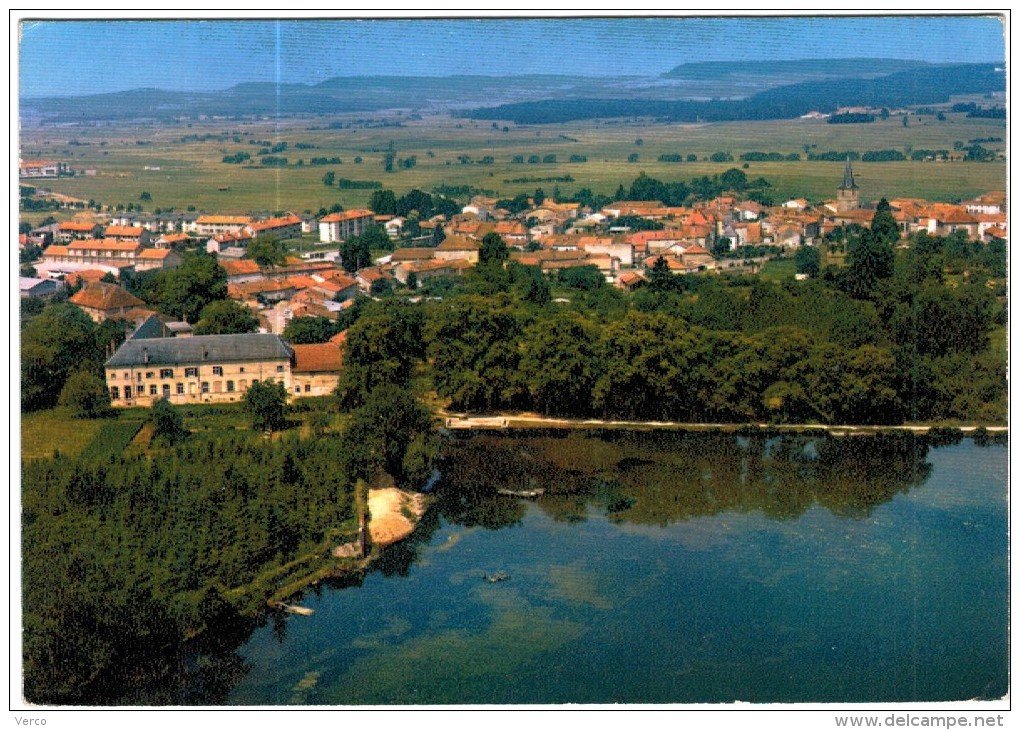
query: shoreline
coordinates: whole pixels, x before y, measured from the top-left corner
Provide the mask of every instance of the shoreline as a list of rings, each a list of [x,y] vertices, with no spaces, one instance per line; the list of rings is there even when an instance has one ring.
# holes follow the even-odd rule
[[[982,429],[990,434],[1008,433],[1009,426],[990,426],[976,425],[946,426],[934,424],[902,425],[837,425],[806,423],[800,424],[744,423],[708,423],[669,421],[639,421],[550,417],[533,414],[509,414],[493,416],[471,416],[438,411],[444,428],[451,430],[488,430],[543,429],[581,430],[592,429],[655,430],[742,432],[751,430],[764,431],[783,431],[794,433],[825,431],[834,436],[872,435],[898,431],[923,435],[933,431],[959,431],[965,436]]]

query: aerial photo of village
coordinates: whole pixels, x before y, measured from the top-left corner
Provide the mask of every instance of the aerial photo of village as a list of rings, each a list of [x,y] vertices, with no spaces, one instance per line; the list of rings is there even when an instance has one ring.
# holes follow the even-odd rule
[[[12,701],[20,724],[43,724],[57,709],[599,707],[822,708],[822,724],[932,725],[948,711],[975,726],[1000,726],[1009,704],[1007,13],[954,15],[393,17],[117,17],[23,14],[10,22],[18,53],[14,139],[18,285],[11,346],[20,364],[19,471],[12,494]]]

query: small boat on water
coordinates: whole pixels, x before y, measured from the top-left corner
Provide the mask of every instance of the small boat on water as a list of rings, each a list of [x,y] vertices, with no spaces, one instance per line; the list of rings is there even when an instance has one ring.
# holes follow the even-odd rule
[[[523,498],[536,498],[542,496],[545,490],[540,488],[534,489],[518,490],[514,490],[502,488],[497,490],[497,494],[508,496]]]
[[[488,574],[484,576],[485,580],[490,583],[496,583],[504,581],[509,580],[510,576],[509,574],[503,571],[498,571],[492,574]]]

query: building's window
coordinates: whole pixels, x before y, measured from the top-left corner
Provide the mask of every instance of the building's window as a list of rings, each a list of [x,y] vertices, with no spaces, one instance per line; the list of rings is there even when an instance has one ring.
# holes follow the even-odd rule
[[[235,381],[229,380],[227,381],[226,382],[226,391],[229,392],[234,392],[235,389],[234,382]]]
[[[158,394],[158,387],[155,385],[151,385],[149,389],[149,394],[152,396],[157,396]]]
[[[145,375],[146,379],[151,379],[155,377],[155,372],[153,371],[147,371]]]
[[[198,377],[198,367],[186,367],[185,370],[185,377]]]
[[[110,388],[111,400],[119,400],[119,388],[115,386]]]
[[[176,394],[179,395],[184,395],[185,391],[185,388],[183,383],[177,383],[176,386]]]
[[[307,393],[311,391],[311,387],[310,384],[305,384],[304,388],[306,393]]]
[[[213,366],[212,370],[214,376],[222,376],[223,374],[223,368],[220,366]]]
[[[207,382],[202,382],[201,385],[201,392],[204,394],[209,392],[209,383]]]
[[[160,369],[160,379],[170,379],[174,378],[172,369]]]
[[[141,382],[143,378],[143,374],[142,372],[138,372],[137,375],[137,381]]]
[[[245,368],[246,367],[242,366],[239,368],[239,372],[241,373],[245,373]]]
[[[130,386],[125,386],[124,393],[124,395],[125,399],[129,399],[129,401],[132,397],[132,387]]]
[[[169,399],[171,394],[170,384],[163,384],[162,389],[162,395],[164,399]]]
[[[296,394],[300,394],[301,393],[301,389],[300,385],[296,386],[295,387],[295,392]]]
[[[128,380],[130,379],[130,373],[126,371],[123,374],[123,379]]]
[[[113,379],[117,379],[117,376],[115,372],[110,374],[110,378]]]
[[[284,371],[284,366],[282,365],[277,365],[276,368],[276,372],[279,373],[283,373]]]

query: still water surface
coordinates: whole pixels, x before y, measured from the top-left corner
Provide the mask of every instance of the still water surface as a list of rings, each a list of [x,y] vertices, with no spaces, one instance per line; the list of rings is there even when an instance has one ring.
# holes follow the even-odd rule
[[[300,601],[316,614],[278,619],[255,631],[238,652],[246,668],[226,700],[234,705],[325,705],[778,702],[876,702],[954,700],[1003,696],[1008,684],[1008,623],[1007,448],[1003,445],[930,445],[918,439],[745,438],[728,435],[607,433],[599,435],[467,436],[457,442],[446,465],[439,504],[410,543],[393,547],[379,566],[353,587],[323,587]],[[536,501],[492,495],[500,487],[546,489]],[[510,579],[492,584],[483,578],[500,570]]]

